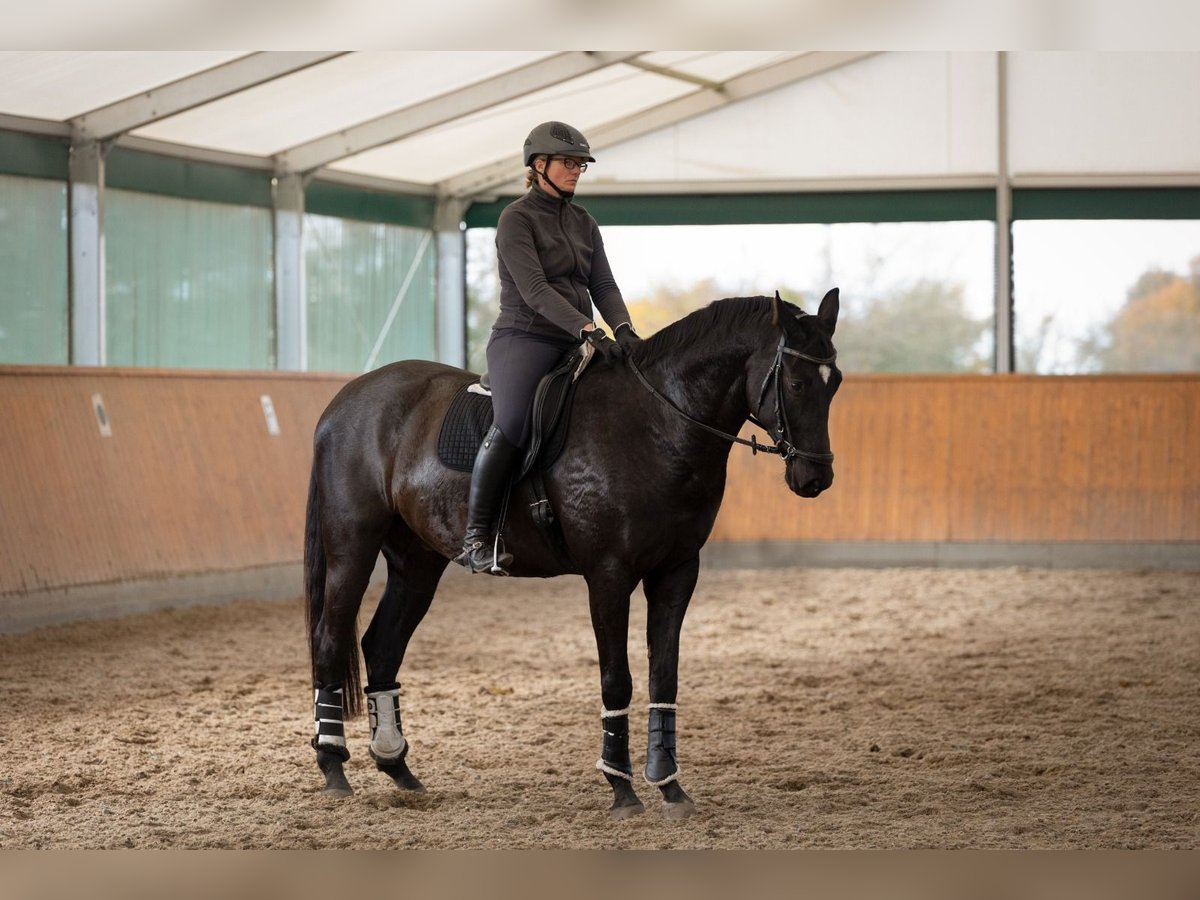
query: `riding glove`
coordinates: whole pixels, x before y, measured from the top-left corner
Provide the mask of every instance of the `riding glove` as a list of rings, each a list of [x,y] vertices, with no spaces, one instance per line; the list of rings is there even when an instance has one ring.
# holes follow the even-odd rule
[[[634,329],[631,323],[622,323],[615,327],[614,336],[617,342],[625,352],[627,351],[642,341]]]
[[[584,331],[584,338],[590,343],[606,364],[611,365],[623,362],[624,354],[622,347],[601,329],[597,328],[590,331]]]

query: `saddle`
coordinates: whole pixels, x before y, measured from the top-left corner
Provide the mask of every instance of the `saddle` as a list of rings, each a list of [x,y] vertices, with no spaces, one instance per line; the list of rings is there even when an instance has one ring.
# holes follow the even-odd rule
[[[513,481],[514,485],[529,478],[536,499],[531,510],[535,523],[548,528],[555,520],[541,480],[541,473],[555,462],[565,445],[576,384],[593,357],[594,348],[586,342],[566,352],[554,368],[543,377],[536,388],[530,414],[530,437],[524,456]],[[467,472],[472,471],[476,454],[494,417],[486,372],[480,380],[463,386],[453,397],[443,420],[437,444],[437,454],[443,465],[453,470]]]

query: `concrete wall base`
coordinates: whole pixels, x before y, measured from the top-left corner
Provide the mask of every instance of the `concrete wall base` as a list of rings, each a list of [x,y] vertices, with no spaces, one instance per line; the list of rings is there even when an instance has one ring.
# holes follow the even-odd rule
[[[1086,568],[1200,570],[1200,544],[1187,542],[1156,543],[1136,542],[1055,542],[1048,543],[1000,542],[913,542],[721,541],[708,544],[701,553],[701,566],[713,568],[760,568],[798,566],[843,567],[891,567],[896,566],[962,568],[1008,566],[1023,566],[1049,568]]]
[[[303,592],[302,567],[298,562],[233,571],[198,574],[129,582],[70,586],[20,594],[0,595],[0,633],[21,632],[40,627],[82,620],[114,618],[162,609],[221,603],[237,599],[268,599],[299,598]]]
[[[719,541],[706,545],[701,555],[702,568],[843,567],[927,567],[964,568],[1010,566],[1054,568],[1088,568],[1200,570],[1200,543],[1011,543]],[[74,586],[21,594],[0,595],[0,633],[13,633],[74,621],[111,618],[169,608],[221,603],[239,599],[301,599],[303,576],[299,562],[246,569],[131,582]],[[373,589],[381,585],[387,576],[381,559],[372,578]],[[446,577],[468,576],[451,565]]]

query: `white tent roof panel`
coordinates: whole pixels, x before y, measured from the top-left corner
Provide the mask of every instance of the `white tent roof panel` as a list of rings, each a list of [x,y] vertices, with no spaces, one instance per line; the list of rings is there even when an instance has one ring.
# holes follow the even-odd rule
[[[431,184],[505,158],[519,156],[523,138],[535,123],[555,119],[567,121],[584,131],[700,90],[694,83],[646,71],[631,65],[620,64],[568,81],[401,141],[341,160],[329,168],[356,173]],[[668,51],[645,54],[639,61],[707,79],[726,80],[756,68],[799,54],[795,52],[761,51]],[[520,164],[513,168],[514,185],[520,180]]]
[[[0,53],[0,113],[56,120],[66,120],[150,89],[179,79],[242,56],[243,52],[183,51],[17,51]]]
[[[997,55],[993,52],[886,52],[874,55],[778,51],[653,51],[579,75],[561,78],[555,51],[355,51],[283,75],[284,61],[265,84],[246,74],[238,92],[216,91],[202,104],[130,131],[140,148],[206,159],[223,152],[262,160],[307,144],[307,151],[276,160],[285,171],[307,171],[328,161],[331,170],[393,181],[396,187],[490,194],[512,168],[511,186],[520,182],[520,143],[533,124],[550,119],[567,120],[593,137],[598,163],[587,180],[609,192],[685,182],[685,186],[773,182],[779,190],[798,183],[991,178],[998,166]],[[1200,53],[1008,53],[1008,157],[1012,175],[1168,176],[1191,184],[1200,180]],[[240,74],[245,51],[1,51],[0,61],[0,126],[66,135],[77,118],[118,101],[155,94],[163,86],[235,60]],[[437,115],[387,118],[382,138],[355,127],[478,84],[460,117],[439,125]],[[521,66],[551,64],[556,83],[509,100]],[[392,141],[412,121],[413,134]],[[611,57],[592,57],[590,64],[611,63]],[[732,81],[729,92],[711,88]],[[336,141],[309,143],[333,134]]]
[[[348,54],[139,129],[137,136],[227,151],[269,156],[313,139],[438,96],[463,85],[495,77],[520,66],[555,54],[551,51],[501,51],[472,54],[454,54],[454,65],[448,65],[444,55],[434,51],[380,52]]]
[[[497,106],[454,123],[419,134],[411,138],[340,161],[331,168],[420,182],[437,182],[467,170],[508,157],[519,157],[525,135],[536,123],[554,119],[567,121],[587,134],[589,128],[697,90],[692,84],[622,65],[615,65]],[[519,160],[513,170],[514,180],[521,174]]]
[[[1014,53],[1010,58],[1010,166],[1013,174],[1094,173],[1165,173],[1200,172],[1200,53],[1066,53]]]
[[[987,174],[996,169],[996,60],[992,53],[890,53],[876,56],[711,112],[603,151],[597,181],[749,179],[789,179]]]

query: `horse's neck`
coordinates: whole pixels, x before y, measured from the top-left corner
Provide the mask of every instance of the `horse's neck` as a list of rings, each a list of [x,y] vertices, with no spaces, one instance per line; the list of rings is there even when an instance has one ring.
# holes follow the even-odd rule
[[[657,361],[649,367],[656,377],[650,379],[662,385],[662,391],[679,407],[706,424],[736,434],[750,412],[746,386],[748,361],[758,349],[757,344],[768,340],[756,341],[753,336],[739,334],[732,340],[711,346],[693,344],[673,351],[669,357]]]

